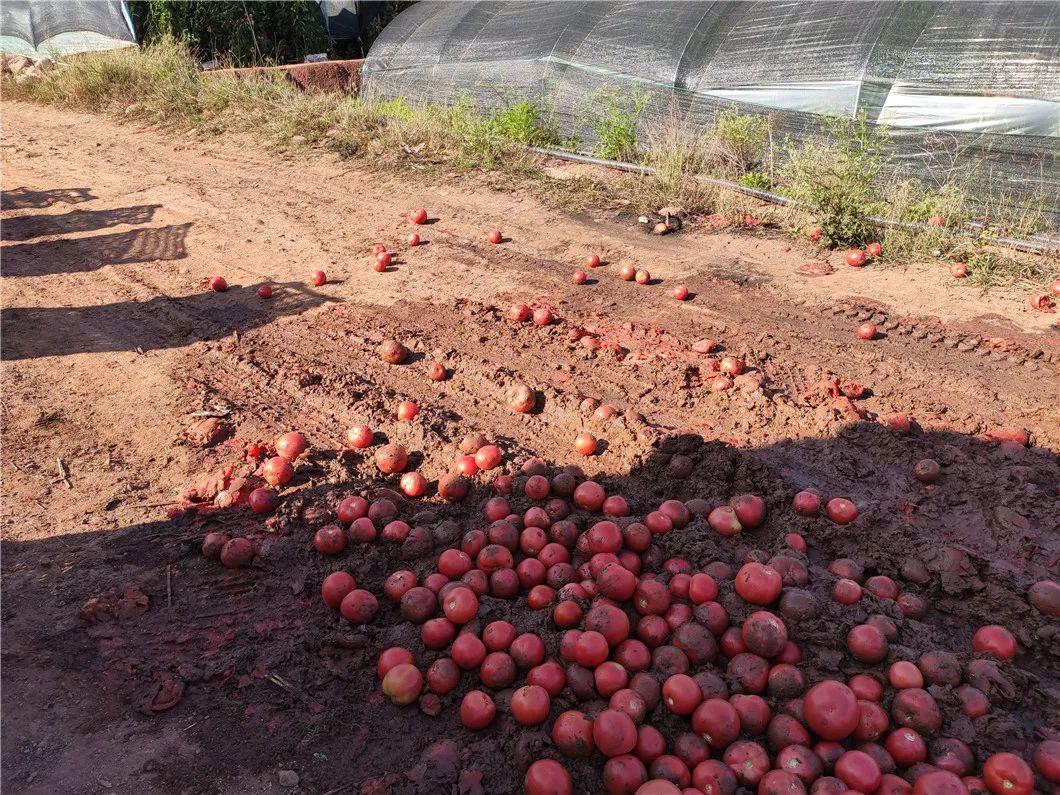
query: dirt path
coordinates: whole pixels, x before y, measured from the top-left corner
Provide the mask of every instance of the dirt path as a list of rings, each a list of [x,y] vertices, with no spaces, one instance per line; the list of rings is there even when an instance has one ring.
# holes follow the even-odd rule
[[[438,186],[349,170],[350,166],[314,158],[283,161],[239,142],[183,140],[97,118],[5,103],[3,201],[4,787],[13,792],[278,791],[276,770],[291,768],[311,793],[372,779],[392,791],[438,791],[428,771],[405,771],[428,737],[458,737],[452,711],[397,720],[356,666],[395,640],[393,620],[377,631],[356,635],[321,624],[316,557],[305,552],[306,507],[333,502],[334,489],[372,487],[370,466],[336,456],[344,428],[363,420],[414,450],[428,479],[449,469],[444,452],[463,433],[477,429],[498,440],[510,454],[574,463],[570,440],[584,426],[607,442],[601,454],[579,463],[636,497],[641,509],[660,495],[719,500],[753,487],[771,495],[777,518],[754,540],[766,548],[799,520],[824,553],[858,554],[879,571],[896,573],[908,551],[936,567],[939,614],[970,621],[988,608],[1018,624],[1032,647],[1040,621],[1026,612],[1021,592],[1060,561],[1055,519],[1060,424],[1055,410],[1060,339],[1049,318],[1026,309],[1025,297],[957,288],[937,267],[841,269],[817,280],[792,272],[813,254],[764,235],[730,235],[697,230],[663,238],[645,237],[623,220],[597,216],[567,219],[522,194],[497,194],[460,177]],[[204,526],[164,518],[182,490],[202,476],[237,459],[230,445],[205,450],[181,442],[192,412],[223,408],[238,440],[271,439],[281,429],[298,428],[310,436],[312,460],[299,470],[298,489],[266,538],[259,577],[219,570],[195,551]],[[812,486],[849,497],[863,507],[863,534],[816,530],[796,517],[782,520],[791,489]],[[152,600],[143,621],[85,629],[77,611],[88,598],[115,586],[134,585]],[[752,374],[713,394],[708,359],[689,345],[703,337],[746,359]],[[497,766],[497,750],[520,754],[516,732],[471,744],[458,766],[480,772]],[[516,299],[552,306],[562,322],[548,328],[513,327],[500,314]],[[914,489],[908,471],[918,458],[936,456],[957,490]],[[513,415],[501,404],[503,389],[514,380],[533,385],[544,408],[531,416]],[[1000,425],[1031,429],[1036,448],[1021,452],[989,445],[979,435]],[[384,337],[399,336],[418,359],[403,369],[385,365],[372,352]],[[406,252],[409,207],[426,206],[437,220],[420,230],[428,244]],[[1047,703],[1056,668],[1031,661],[1027,669],[1040,678],[1024,709]],[[185,683],[182,703],[168,712],[154,713],[149,702],[168,680]],[[569,283],[589,249],[609,264],[582,287]],[[377,241],[400,253],[390,273],[370,270],[370,246]],[[657,284],[645,287],[617,279],[618,264],[633,262],[650,270]],[[905,440],[873,420],[903,412],[920,430]],[[357,566],[378,587],[394,558],[374,553]],[[668,455],[686,451],[697,463],[692,478],[666,476]],[[582,413],[584,397],[611,403],[620,411],[607,423]],[[414,424],[390,418],[399,397],[418,400],[423,412]],[[442,384],[423,376],[426,361],[444,361],[454,375]],[[875,319],[882,338],[864,343],[854,335],[861,320]],[[941,543],[971,555],[971,571],[936,552]],[[510,773],[487,773],[487,792],[510,791]],[[225,294],[209,293],[202,280],[222,273],[232,287]],[[510,238],[498,247],[483,242],[484,229],[497,226]],[[668,296],[681,281],[695,298],[681,304]],[[269,281],[277,292],[269,302],[256,297],[256,286]],[[321,267],[330,284],[314,289],[305,283]]]

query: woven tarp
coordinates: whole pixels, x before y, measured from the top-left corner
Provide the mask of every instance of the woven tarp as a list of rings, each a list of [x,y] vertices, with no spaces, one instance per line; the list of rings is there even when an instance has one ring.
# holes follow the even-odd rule
[[[500,107],[526,97],[551,110],[562,131],[592,145],[593,132],[582,124],[585,104],[609,90],[648,98],[641,125],[675,112],[691,132],[706,130],[724,108],[771,115],[780,134],[796,140],[820,130],[823,115],[851,117],[863,112],[872,124],[885,125],[891,134],[895,170],[942,184],[957,173],[1002,204],[1012,207],[1043,205],[1060,218],[1060,2],[798,2],[420,2],[403,12],[376,38],[362,70],[363,89],[368,96],[448,103],[469,95],[483,108]]]
[[[0,51],[34,58],[66,55],[135,45],[136,41],[126,4],[120,0],[4,0],[0,5]]]

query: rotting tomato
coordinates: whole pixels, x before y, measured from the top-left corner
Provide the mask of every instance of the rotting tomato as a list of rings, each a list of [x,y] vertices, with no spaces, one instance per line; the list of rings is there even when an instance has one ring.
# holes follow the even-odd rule
[[[383,679],[382,686],[383,692],[396,704],[404,706],[411,703],[419,697],[423,687],[423,677],[419,670],[412,663],[403,663],[395,666],[389,670]]]

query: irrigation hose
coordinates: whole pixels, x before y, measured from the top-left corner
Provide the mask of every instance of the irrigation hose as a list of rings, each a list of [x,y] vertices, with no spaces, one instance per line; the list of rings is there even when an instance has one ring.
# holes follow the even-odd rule
[[[975,224],[979,231],[950,227],[933,227],[923,223],[907,222],[870,215],[868,220],[876,225],[888,228],[918,231],[945,231],[973,239],[979,239],[1023,251],[1042,254],[1060,252],[1060,240],[1038,241],[1017,239],[1006,237],[983,237],[984,226]],[[527,147],[532,151],[539,154],[579,163],[601,166],[623,171],[645,175],[656,175],[656,169],[644,165],[608,159],[543,147]],[[701,183],[736,191],[748,196],[783,206],[800,207],[800,203],[788,197],[768,191],[748,187],[735,182],[695,174],[694,179]]]

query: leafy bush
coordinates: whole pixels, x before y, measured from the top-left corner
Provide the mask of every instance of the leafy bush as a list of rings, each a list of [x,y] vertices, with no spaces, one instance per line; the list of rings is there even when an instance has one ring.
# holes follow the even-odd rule
[[[494,111],[490,118],[494,132],[505,140],[529,146],[548,146],[558,144],[559,138],[552,120],[543,118],[542,112],[533,102],[523,99],[503,109]]]
[[[765,159],[767,144],[773,125],[772,119],[767,116],[742,113],[732,107],[720,113],[708,133],[711,143],[711,168],[719,177],[736,178],[752,170],[759,170]]]
[[[648,101],[648,97],[640,92],[627,93],[615,88],[604,88],[594,92],[582,102],[582,113],[585,118],[584,126],[589,128],[597,141],[592,153],[607,160],[635,159],[638,147],[637,130],[638,121]]]
[[[823,137],[811,137],[797,145],[789,142],[786,148],[787,162],[781,169],[788,195],[802,203],[820,224],[824,238],[832,246],[862,245],[874,236],[875,228],[869,217],[887,210],[887,204],[879,199],[878,179],[889,158],[885,151],[887,136],[883,129],[869,125],[863,112],[854,118],[831,118],[825,121]]]
[[[302,0],[287,2],[269,2],[265,0],[247,0],[243,2],[210,2],[206,0],[140,0],[128,4],[142,43],[152,46],[165,39],[176,39],[187,43],[199,60],[218,59],[235,66],[299,62],[308,54],[328,51],[329,42],[318,3]]]
[[[769,179],[762,171],[756,170],[750,170],[738,177],[736,181],[740,184],[753,189],[766,191],[772,189],[772,184]]]

